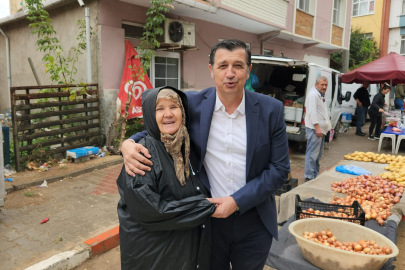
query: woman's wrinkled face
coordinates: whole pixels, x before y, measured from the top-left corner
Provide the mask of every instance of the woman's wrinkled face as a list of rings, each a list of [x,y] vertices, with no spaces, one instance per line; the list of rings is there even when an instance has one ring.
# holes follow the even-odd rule
[[[156,119],[159,129],[162,134],[173,134],[177,132],[180,127],[182,123],[182,110],[178,104],[168,99],[164,98],[160,98],[156,104]]]

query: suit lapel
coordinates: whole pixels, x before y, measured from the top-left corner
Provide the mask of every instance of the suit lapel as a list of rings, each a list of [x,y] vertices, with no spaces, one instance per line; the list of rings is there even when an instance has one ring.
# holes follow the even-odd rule
[[[201,156],[200,171],[204,160],[207,148],[207,144],[211,123],[212,117],[214,109],[216,98],[216,90],[215,88],[211,88],[211,90],[206,93],[205,96],[206,99],[202,101],[201,106],[200,130],[201,146]]]
[[[246,119],[247,139],[246,162],[246,181],[248,181],[248,177],[251,164],[256,143],[256,138],[257,138],[256,134],[258,133],[259,115],[259,111],[258,101],[250,91],[245,90],[245,97],[246,99],[245,103]]]

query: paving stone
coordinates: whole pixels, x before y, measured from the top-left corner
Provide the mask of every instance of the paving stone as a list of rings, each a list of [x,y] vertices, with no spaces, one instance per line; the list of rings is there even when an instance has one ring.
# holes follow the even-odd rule
[[[22,236],[23,235],[19,233],[12,229],[10,229],[3,234],[7,237],[8,241],[12,241]]]
[[[32,227],[24,223],[20,222],[21,223],[17,223],[9,226],[11,227],[18,231],[20,231],[20,232],[28,229]]]
[[[7,254],[11,256],[12,261],[17,262],[24,260],[24,258],[27,258],[27,256],[31,255],[27,252],[21,249],[20,247],[16,246],[15,247],[9,248],[5,251]]]
[[[16,269],[16,264],[10,260],[1,260],[1,269],[4,270],[12,270]]]
[[[52,237],[55,236],[59,235],[63,232],[67,231],[70,225],[72,224],[68,223],[63,226],[55,226],[47,228],[46,233],[48,235]]]
[[[37,240],[41,242],[43,246],[45,246],[51,243],[55,240],[55,237],[51,236],[47,234],[43,234],[41,235],[36,237],[32,240]]]
[[[11,242],[2,240],[0,240],[0,253],[4,251],[17,245],[15,242]]]
[[[15,224],[19,223],[19,220],[11,218],[12,217],[8,216],[0,221],[2,222],[2,223],[9,226]]]
[[[24,236],[19,238],[18,238],[13,241],[18,244],[21,248],[25,250],[27,248],[36,243],[38,242],[34,240],[30,240],[28,237]]]
[[[29,238],[32,238],[43,234],[44,232],[45,231],[41,231],[35,228],[32,227],[24,231],[21,232],[23,233],[27,235],[28,235]]]

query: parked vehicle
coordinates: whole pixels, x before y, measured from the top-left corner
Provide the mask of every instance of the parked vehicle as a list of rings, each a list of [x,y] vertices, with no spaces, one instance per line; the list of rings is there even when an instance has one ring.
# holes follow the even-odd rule
[[[342,94],[345,95],[347,91],[351,92],[351,97],[349,101],[343,101],[341,107],[341,113],[351,113],[353,116],[352,124],[356,125],[357,117],[357,103],[353,96],[357,90],[359,88],[363,85],[361,84],[354,83],[352,84],[348,84],[342,83]],[[367,89],[369,93],[370,101],[371,103],[374,97],[379,91],[380,86],[377,84],[371,84]],[[365,118],[369,119],[368,113]]]
[[[252,56],[253,72],[258,78],[261,85],[260,89],[256,89],[256,91],[276,98],[282,101],[284,105],[284,115],[287,126],[288,140],[301,142],[306,141],[305,133],[305,99],[308,92],[311,88],[315,86],[316,79],[320,76],[325,76],[328,80],[328,86],[325,97],[328,108],[332,126],[335,130],[335,134],[337,135],[340,127],[341,105],[343,98],[349,101],[351,93],[348,90],[346,98],[342,96],[341,77],[341,73],[336,70],[316,64],[287,58],[280,58],[268,56]]]

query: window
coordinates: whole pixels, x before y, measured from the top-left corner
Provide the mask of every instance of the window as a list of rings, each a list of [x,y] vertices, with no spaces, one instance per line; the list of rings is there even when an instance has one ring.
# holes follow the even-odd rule
[[[143,32],[143,26],[144,25],[135,23],[123,21],[122,24],[122,28],[124,29],[125,33],[125,38],[134,38],[138,39],[142,38]]]
[[[297,8],[308,13],[309,13],[310,9],[310,0],[297,0]]]
[[[353,17],[357,16],[361,16],[365,15],[374,14],[375,2],[374,0],[353,0],[353,10],[352,15]]]
[[[403,55],[405,54],[405,36],[403,35],[402,34],[401,39],[400,54]]]
[[[159,51],[156,56],[152,61],[151,66],[150,76],[150,80],[152,84],[155,88],[163,86],[171,86],[180,89],[180,54],[171,52],[163,52]]]
[[[273,50],[264,50],[263,53],[264,56],[273,56]]]
[[[373,39],[373,33],[365,33],[364,36],[364,38],[369,39]]]
[[[340,21],[341,4],[341,0],[334,0],[333,11],[333,24],[338,25],[339,25]]]
[[[405,14],[405,0],[403,0],[402,3],[402,14]]]

